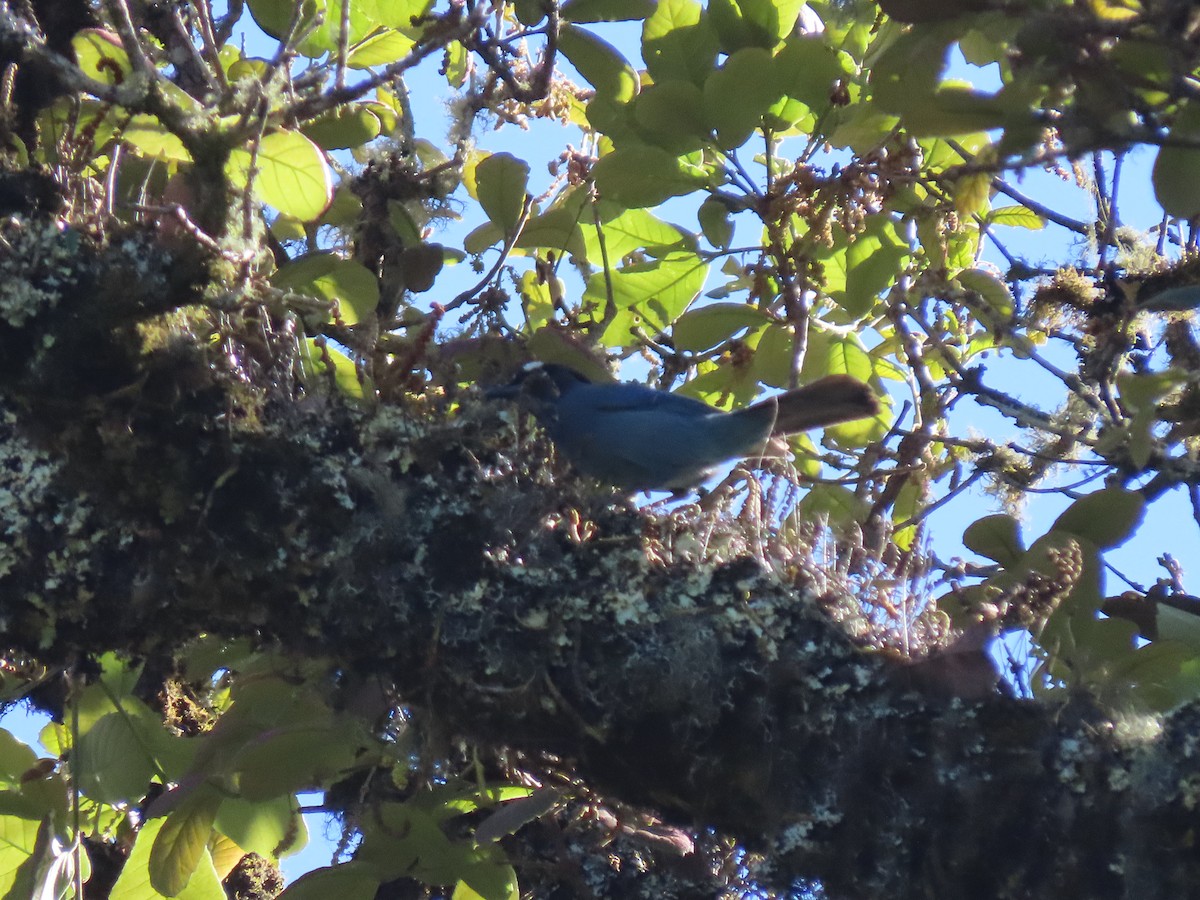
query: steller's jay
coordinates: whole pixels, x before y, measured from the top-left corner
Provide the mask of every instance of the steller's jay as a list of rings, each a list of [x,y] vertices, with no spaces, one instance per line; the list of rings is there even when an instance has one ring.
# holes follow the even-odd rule
[[[614,486],[632,490],[666,490],[680,492],[702,483],[720,464],[738,458],[761,455],[769,438],[876,415],[880,405],[869,386],[847,375],[832,375],[732,412],[724,412],[695,399],[631,383],[593,383],[574,370],[558,364],[534,362],[526,365],[510,385],[486,391],[489,399],[514,398],[523,400],[547,431],[558,449],[578,471]]]

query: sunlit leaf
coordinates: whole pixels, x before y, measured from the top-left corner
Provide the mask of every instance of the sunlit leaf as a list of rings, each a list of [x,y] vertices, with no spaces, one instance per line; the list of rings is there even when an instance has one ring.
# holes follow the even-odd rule
[[[415,45],[415,41],[409,36],[397,30],[388,29],[367,38],[353,47],[347,56],[347,65],[352,68],[361,69],[390,64],[405,57]]]
[[[559,31],[559,49],[576,69],[600,94],[604,94],[608,99],[622,102],[630,100],[638,92],[639,81],[637,72],[617,48],[590,32],[568,24]]]
[[[1152,182],[1157,200],[1167,214],[1185,219],[1200,215],[1200,179],[1196,179],[1196,172],[1200,170],[1200,148],[1183,145],[1169,145],[1160,148],[1152,170]],[[1172,137],[1182,140],[1195,140],[1200,134],[1200,107],[1193,103],[1185,106],[1183,111],[1177,118],[1171,132]]]
[[[672,197],[690,193],[708,182],[708,174],[697,168],[689,165],[667,151],[651,146],[632,146],[617,149],[599,160],[592,171],[602,199],[612,200],[630,208],[655,206]]]
[[[152,849],[165,822],[163,817],[147,820],[138,832],[133,847],[109,896],[110,900],[163,900],[164,895],[150,884],[149,861]],[[226,896],[207,850],[205,848],[186,885],[174,900],[226,900]]]
[[[1024,228],[1032,230],[1039,230],[1045,227],[1045,221],[1041,216],[1024,206],[1018,205],[1011,205],[1002,207],[994,208],[988,213],[987,220],[989,224]]]
[[[777,80],[775,64],[770,52],[759,47],[747,47],[733,53],[720,68],[713,72],[704,83],[705,113],[717,131],[718,141],[722,147],[735,148],[744,143],[770,107],[783,93]]]
[[[1124,542],[1140,524],[1145,512],[1145,497],[1139,492],[1117,487],[1110,487],[1096,491],[1077,500],[1061,514],[1050,530],[1064,531],[1086,538],[1102,549],[1114,547]]]
[[[974,552],[1007,566],[1016,566],[1025,552],[1020,533],[1020,526],[1015,518],[1006,514],[997,514],[980,518],[968,526],[963,535],[963,545]]]
[[[364,105],[348,105],[339,107],[322,116],[305,124],[302,128],[302,133],[322,148],[328,150],[357,147],[367,143],[380,135],[382,128],[379,117]]]
[[[642,33],[642,55],[648,70],[656,83],[676,79],[689,80],[698,85],[703,84],[714,67],[719,47],[717,36],[701,5],[695,0],[660,0],[654,13],[645,21]]]
[[[359,262],[341,257],[331,252],[322,252],[303,256],[291,261],[273,275],[271,281],[274,286],[320,298],[338,304],[339,317],[344,324],[352,325],[373,314],[378,304],[380,293],[377,278]]]
[[[530,168],[528,163],[507,153],[490,154],[475,166],[475,189],[477,199],[490,220],[507,232],[512,230],[520,219],[527,195],[527,184]]]
[[[300,132],[280,130],[266,135],[259,144],[256,157],[247,149],[235,149],[231,154],[226,171],[235,186],[245,188],[252,164],[258,169],[252,190],[262,202],[301,221],[312,221],[322,214],[332,200],[332,174],[319,147]]]
[[[734,303],[718,303],[692,309],[682,315],[673,325],[672,333],[676,349],[699,352],[712,348],[744,329],[758,327],[770,321],[768,316],[752,306]]]
[[[152,845],[148,862],[151,886],[166,896],[174,897],[184,889],[207,854],[207,844],[212,832],[212,824],[222,799],[220,792],[210,785],[203,784],[194,790],[166,817]]]
[[[307,840],[307,831],[303,818],[299,814],[295,796],[283,795],[275,798],[252,803],[239,797],[226,797],[222,801],[213,824],[214,828],[234,841],[243,851],[257,853],[265,857],[294,853],[302,849]]]
[[[110,85],[121,84],[127,79],[132,70],[131,63],[119,37],[111,32],[94,28],[80,30],[72,39],[72,45],[79,68],[87,75],[97,81]]]
[[[382,880],[369,865],[353,862],[316,869],[303,875],[281,894],[276,900],[329,900],[333,898],[340,900],[374,900]]]
[[[121,132],[122,141],[141,156],[186,163],[191,161],[191,157],[180,139],[169,131],[153,116],[145,114],[138,114],[133,117]]]
[[[733,224],[729,209],[726,203],[718,199],[710,197],[703,202],[698,211],[698,220],[705,238],[715,247],[719,249],[727,249],[733,236]]]
[[[841,485],[823,484],[815,484],[797,506],[797,511],[810,521],[827,520],[831,525],[842,526],[865,522],[870,512],[869,504]]]

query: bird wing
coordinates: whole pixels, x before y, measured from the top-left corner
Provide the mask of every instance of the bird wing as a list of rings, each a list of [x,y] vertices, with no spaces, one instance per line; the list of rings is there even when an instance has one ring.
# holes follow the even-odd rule
[[[598,411],[611,412],[643,412],[656,415],[681,415],[689,418],[721,412],[694,398],[654,389],[635,383],[614,384],[581,386],[572,391],[572,396]]]

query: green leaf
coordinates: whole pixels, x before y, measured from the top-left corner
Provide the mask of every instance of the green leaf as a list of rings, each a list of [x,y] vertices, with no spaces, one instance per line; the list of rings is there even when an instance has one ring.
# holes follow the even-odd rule
[[[590,32],[569,24],[559,31],[559,49],[581,75],[596,88],[597,93],[617,102],[626,102],[632,99],[639,89],[639,79],[636,71],[624,56],[613,46]]]
[[[755,307],[736,303],[717,303],[688,310],[673,324],[672,333],[675,347],[680,350],[699,352],[711,349],[746,328],[757,328],[769,322],[770,318]]]
[[[963,287],[978,294],[984,301],[997,319],[1006,322],[1012,317],[1015,307],[1014,297],[1008,285],[991,272],[981,269],[968,269],[958,273],[955,278]]]
[[[448,85],[456,89],[461,88],[465,83],[470,70],[469,65],[470,57],[463,42],[455,41],[449,44],[445,51],[445,75]]]
[[[1187,379],[1187,374],[1171,369],[1159,372],[1132,373],[1128,372],[1117,374],[1116,381],[1120,398],[1124,405],[1135,412],[1146,410],[1156,411],[1159,401]]]
[[[72,45],[78,67],[91,78],[105,84],[114,85],[123,83],[132,71],[130,60],[120,41],[119,37],[111,32],[95,28],[86,28],[76,33],[72,39]]]
[[[1134,531],[1143,519],[1145,510],[1145,498],[1141,493],[1118,487],[1108,487],[1085,496],[1071,504],[1053,524],[1050,531],[1064,531],[1087,539],[1101,549],[1108,549],[1123,543]]]
[[[549,0],[514,0],[513,5],[517,20],[523,25],[531,27],[537,24],[546,17],[546,11]]]
[[[342,19],[342,0],[303,0],[296,33],[305,35],[298,48],[303,55],[313,58],[338,51]],[[348,0],[348,40],[351,45],[356,45],[377,29],[399,22],[406,26],[413,10],[418,11],[423,7],[412,3],[378,2],[374,0]],[[262,30],[279,41],[285,37],[297,7],[297,0],[248,0],[248,6],[254,19]],[[391,10],[390,15],[384,15],[382,10]]]
[[[156,715],[132,697],[122,700],[122,711],[109,713],[101,718],[80,737],[72,753],[73,767],[81,790],[90,798],[100,802],[115,803],[139,800],[146,795],[150,782],[160,771],[165,743],[183,740],[169,736]]]
[[[191,156],[180,139],[165,128],[156,117],[146,114],[139,114],[132,117],[121,133],[122,141],[141,156],[146,157],[185,163],[191,162]]]
[[[334,383],[341,393],[356,400],[364,399],[364,389],[354,362],[343,353],[328,345],[324,338],[306,338],[301,347],[302,373],[306,383],[332,374]]]
[[[19,783],[20,778],[36,763],[38,757],[33,749],[19,740],[7,730],[0,728],[0,778],[9,783]]]
[[[362,741],[354,729],[334,725],[286,727],[267,731],[247,743],[235,756],[232,766],[239,776],[239,789],[243,798],[256,802],[291,794],[303,789],[327,785],[352,765]]]
[[[806,520],[815,520],[826,519],[832,526],[843,526],[865,522],[870,513],[870,505],[842,485],[818,484],[812,487],[808,493],[797,505],[797,510]]]
[[[885,140],[899,122],[898,117],[884,112],[878,107],[868,102],[862,102],[846,109],[836,110],[829,127],[829,144],[836,148],[849,148],[858,153],[865,153]]]
[[[641,321],[641,328],[652,336],[662,332],[683,313],[698,295],[707,276],[708,264],[693,253],[673,252],[658,260],[621,267],[611,273],[613,299],[617,309],[632,311]],[[604,273],[596,273],[589,280],[583,298],[585,305],[594,304],[595,308],[602,310],[607,303]]]
[[[626,209],[618,204],[602,200],[597,203],[596,209],[604,239],[605,248],[610,264],[639,249],[678,247],[684,239],[683,233],[676,227],[667,223],[645,209]],[[590,219],[583,224],[583,229],[588,259],[600,261],[601,257],[596,227]]]
[[[778,88],[785,95],[801,102],[811,109],[822,110],[829,106],[832,90],[837,80],[848,75],[841,57],[827,44],[822,36],[794,35],[788,39],[786,44],[774,57],[775,76]]]
[[[356,104],[338,107],[302,126],[302,133],[320,147],[326,150],[354,148],[365,144],[379,136],[382,126],[379,117],[364,104]]]
[[[694,0],[660,0],[655,11],[644,23],[642,35],[642,56],[655,83],[679,79],[702,85],[714,67],[719,47],[717,35],[699,3]]]
[[[1013,567],[1018,564],[1025,551],[1020,534],[1020,525],[1014,517],[1004,514],[997,514],[980,518],[968,526],[963,535],[963,544],[970,550],[1007,567]]]
[[[167,897],[174,897],[182,892],[207,854],[207,844],[212,832],[212,826],[222,799],[220,792],[210,785],[202,784],[190,793],[165,819],[151,848],[148,864],[151,886]]]
[[[849,375],[861,381],[868,381],[874,373],[874,364],[869,354],[863,346],[857,334],[834,335],[829,343],[825,368],[826,374],[844,374]]]
[[[358,261],[342,258],[331,252],[318,252],[300,257],[286,264],[272,276],[271,282],[276,287],[310,295],[338,304],[338,316],[343,324],[353,325],[372,315],[378,305],[380,293],[377,278]]]
[[[374,900],[380,885],[381,880],[372,867],[362,863],[352,861],[348,863],[316,869],[303,875],[282,893],[276,900],[329,900],[333,898],[340,900]]]
[[[282,40],[286,37],[287,31],[297,7],[295,0],[248,0],[247,4],[252,17],[258,26],[269,36],[277,40]],[[308,0],[300,18],[300,24],[310,21],[323,6]]]
[[[307,843],[307,831],[303,817],[299,814],[295,797],[291,795],[284,795],[267,800],[252,802],[236,797],[224,797],[212,826],[233,841],[243,851],[256,853],[269,858],[297,852]]]
[[[40,819],[11,815],[0,815],[0,896],[7,897],[18,877],[22,866],[30,859],[35,849],[40,825]]]
[[[776,75],[775,65],[770,52],[759,47],[747,47],[733,53],[720,68],[713,72],[704,83],[704,98],[707,116],[715,128],[719,144],[727,149],[741,146],[760,123],[763,116],[782,94]]]
[[[149,866],[151,852],[167,819],[161,817],[148,820],[138,831],[133,847],[109,896],[109,900],[161,900],[165,896],[151,885]],[[176,900],[226,900],[226,896],[208,851],[204,849],[184,889],[175,896]]]
[[[397,30],[388,29],[367,38],[354,46],[347,55],[347,64],[350,68],[363,69],[386,65],[404,58],[415,46],[413,38]]]
[[[535,250],[551,250],[582,259],[587,259],[585,243],[579,224],[579,209],[570,204],[565,204],[551,209],[542,215],[531,217],[527,222],[516,243],[517,248]]]
[[[1031,230],[1039,230],[1045,227],[1045,219],[1025,206],[1019,205],[1011,205],[992,209],[986,217],[988,224],[1025,228]]]
[[[835,242],[834,253],[826,267],[827,278],[832,278],[838,262],[845,266],[845,287],[838,289],[827,284],[829,295],[850,315],[857,318],[869,313],[882,291],[894,281],[909,255],[908,247],[896,236],[894,227],[886,214],[880,214],[869,218],[867,230],[854,237],[840,257],[839,241]]]
[[[373,866],[386,879],[404,875],[439,884],[453,884],[471,861],[464,851],[468,847],[451,841],[439,826],[436,815],[410,803],[386,803],[379,806],[371,822],[363,822],[363,838],[355,858]]]
[[[332,174],[319,147],[299,132],[279,130],[266,135],[259,144],[257,156],[253,160],[259,170],[252,189],[259,200],[283,213],[305,222],[314,220],[322,214],[332,200]],[[232,151],[225,171],[235,187],[244,188],[248,181],[253,155],[247,150],[239,148]]]
[[[629,146],[619,148],[601,158],[593,169],[593,176],[602,199],[610,200],[630,208],[641,208],[655,206],[674,196],[680,196],[699,189],[708,183],[708,175],[702,170],[687,164],[677,157],[657,147],[649,146]]]
[[[962,136],[1003,126],[1010,111],[1000,97],[957,84],[945,83],[929,94],[910,96],[900,114],[906,129],[916,136]]]
[[[770,49],[776,46],[780,40],[790,34],[803,4],[803,0],[709,0],[708,14],[719,37],[721,49],[728,53],[734,53],[743,48],[752,47]]]
[[[561,5],[560,14],[563,20],[578,24],[644,19],[655,11],[656,3],[652,0],[569,0]]]
[[[674,154],[685,154],[701,148],[711,132],[704,94],[697,86],[687,81],[674,80],[649,85],[638,96],[632,104],[634,119],[646,140]]]
[[[756,345],[752,366],[755,378],[764,384],[778,388],[785,388],[790,384],[794,343],[794,333],[790,326],[780,323],[773,323],[764,329]],[[803,381],[828,373],[827,360],[828,342],[821,344],[821,350],[817,353],[818,334],[823,341],[827,333],[810,330],[809,347],[801,375]],[[809,377],[810,368],[820,356],[820,364]]]
[[[1200,307],[1200,284],[1174,287],[1149,295],[1143,299],[1139,297],[1137,306],[1139,310],[1149,312],[1190,312]]]
[[[512,866],[502,862],[486,862],[470,866],[456,885],[452,895],[452,900],[519,900],[520,892],[516,874]]]
[[[80,739],[72,754],[79,788],[90,798],[102,803],[121,803],[144,798],[157,771],[151,746],[150,728],[161,728],[157,723],[145,721],[139,714],[108,713]]]
[[[405,246],[415,246],[421,242],[421,229],[412,211],[406,203],[396,200],[388,200],[387,204],[388,214],[388,221],[392,228]]]
[[[1179,642],[1191,648],[1193,655],[1200,651],[1200,615],[1180,609],[1165,603],[1158,603],[1156,610],[1157,631],[1159,639]]]
[[[475,166],[476,196],[489,219],[508,233],[514,228],[521,216],[527,196],[527,186],[530,169],[529,164],[508,153],[497,153],[488,156]]]
[[[903,115],[913,103],[916,95],[926,102],[933,95],[947,62],[950,48],[954,35],[952,29],[935,27],[926,29],[916,29],[899,35],[880,55],[869,70],[874,102],[882,109]]]
[[[698,220],[705,238],[717,249],[728,249],[733,236],[734,227],[728,206],[724,201],[714,197],[709,197],[701,205],[698,211]]]
[[[1187,219],[1200,215],[1200,180],[1195,176],[1200,169],[1200,148],[1181,146],[1164,146],[1159,149],[1152,171],[1152,182],[1157,200],[1167,214],[1180,218]],[[1171,138],[1195,141],[1200,135],[1200,105],[1188,104],[1178,116],[1171,130]]]
[[[370,0],[370,18],[380,27],[402,30],[414,37],[419,35],[418,26],[414,25],[413,19],[419,19],[429,13],[434,4],[434,0]],[[358,4],[363,4],[364,0],[357,0]],[[399,56],[387,61],[395,61]]]

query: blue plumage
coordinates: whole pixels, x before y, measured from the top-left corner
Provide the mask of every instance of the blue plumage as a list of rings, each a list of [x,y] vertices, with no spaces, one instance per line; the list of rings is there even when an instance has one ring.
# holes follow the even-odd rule
[[[630,490],[684,490],[703,482],[719,465],[733,459],[761,454],[772,433],[788,433],[869,415],[877,411],[877,401],[866,385],[844,376],[831,376],[815,384],[727,413],[691,398],[632,383],[592,383],[573,370],[560,365],[535,363],[528,365],[512,385],[487,392],[491,398],[521,397],[546,429],[559,450],[579,472]]]

